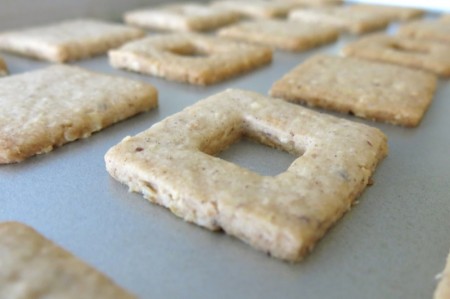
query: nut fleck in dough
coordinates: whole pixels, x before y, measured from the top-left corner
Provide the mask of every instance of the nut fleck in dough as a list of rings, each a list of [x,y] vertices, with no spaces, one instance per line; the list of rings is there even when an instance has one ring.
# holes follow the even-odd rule
[[[33,229],[23,224],[14,222],[0,223],[0,263],[1,267],[0,284],[0,299],[9,299],[54,298],[75,299],[131,299],[135,297],[116,285],[112,280],[44,237]]]
[[[346,113],[352,113],[359,117],[406,126],[418,126],[433,98],[437,83],[437,78],[433,75],[423,71],[410,69],[405,67],[376,62],[354,58],[347,58],[318,55],[309,59],[292,70],[272,86],[270,94],[275,97],[279,97],[289,101],[305,103],[310,106],[314,106]]]
[[[366,11],[366,12],[379,14],[387,18],[392,21],[405,21],[421,17],[425,14],[425,10],[415,8],[407,7],[402,7],[382,5],[360,4],[351,5],[351,9],[356,13],[360,11]]]
[[[2,57],[0,55],[0,77],[3,76],[7,75],[8,73],[7,65],[6,64]]]
[[[297,6],[297,5],[288,2],[264,0],[248,0],[244,1],[228,0],[223,0],[219,1],[212,2],[212,6],[218,8],[235,12],[240,14],[244,16],[255,18],[263,18],[265,19],[270,18],[285,17],[289,12],[293,8]]]
[[[362,11],[355,13],[349,6],[343,6],[341,7],[330,7],[314,8],[293,10],[289,15],[289,19],[318,24],[323,24],[332,25],[341,30],[354,34],[361,34],[386,28],[389,23],[388,18],[382,17],[378,14],[366,11]]]
[[[315,24],[290,21],[272,20],[256,20],[254,21],[248,21],[244,22],[224,28],[219,31],[219,35],[222,36],[245,41],[258,43],[268,46],[272,46],[281,49],[291,51],[300,51],[309,49],[333,42],[339,37],[339,31],[332,26],[318,26]]]
[[[425,43],[423,41],[407,37],[395,36],[390,36],[382,34],[377,34],[362,38],[352,43],[346,45],[342,50],[344,55],[348,56],[352,56],[411,67],[425,70],[433,72],[442,76],[450,76],[450,45],[429,41]]]
[[[110,64],[116,68],[120,68],[161,77],[171,80],[202,85],[212,84],[244,73],[271,62],[272,58],[272,52],[271,48],[239,42],[234,42],[224,38],[203,35],[192,33],[175,33],[163,35],[156,35],[137,41],[129,43],[116,50],[109,51]]]
[[[0,79],[0,106],[9,108],[0,110],[0,164],[19,162],[30,156],[51,151],[53,148],[74,140],[90,136],[92,132],[98,131],[105,127],[143,111],[149,110],[157,105],[157,92],[151,85],[126,79],[93,73],[74,67],[62,65],[55,65],[45,69]]]
[[[443,272],[439,275],[440,276],[440,281],[438,285],[434,295],[434,299],[449,299],[450,297],[450,254],[447,259],[446,267],[445,268]]]
[[[404,36],[417,39],[428,40],[432,40],[446,43],[450,44],[450,26],[447,25],[445,21],[439,20],[422,20],[408,23],[400,27],[398,34]]]
[[[240,14],[211,7],[205,5],[192,3],[185,3],[179,4],[165,5],[154,8],[146,8],[127,12],[124,17],[125,22],[132,25],[145,28],[176,31],[205,31],[212,30],[225,25],[236,22],[240,19]]]
[[[78,20],[72,20],[40,27],[37,27],[15,31],[0,33],[0,49],[30,57],[55,62],[64,62],[78,60],[105,53],[110,49],[117,47],[128,41],[139,38],[145,35],[142,30],[102,21],[83,19]]]
[[[105,157],[107,170],[116,179],[129,186],[131,191],[140,192],[148,200],[166,207],[182,219],[213,230],[222,229],[226,232],[275,257],[289,261],[299,261],[309,252],[330,227],[350,209],[354,200],[362,193],[379,161],[387,154],[387,138],[379,129],[322,114],[276,99],[269,98],[253,92],[238,90],[228,90],[205,99],[154,125],[149,129],[133,137],[128,137],[108,151]],[[275,176],[263,176],[213,156],[243,136],[253,138],[267,145],[282,149],[298,157],[285,172]]]

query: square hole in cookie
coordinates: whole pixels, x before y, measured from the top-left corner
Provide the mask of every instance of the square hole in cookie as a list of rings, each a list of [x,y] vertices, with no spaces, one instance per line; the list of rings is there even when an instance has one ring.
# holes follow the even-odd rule
[[[212,54],[206,49],[200,46],[193,44],[186,44],[180,47],[176,47],[167,49],[167,51],[171,53],[179,56],[195,58],[203,58],[208,56]]]
[[[304,257],[335,221],[348,211],[356,197],[363,191],[377,164],[387,153],[386,137],[378,129],[325,115],[276,99],[272,99],[253,92],[237,90],[227,90],[197,103],[153,126],[149,129],[133,137],[128,137],[108,151],[105,157],[107,170],[116,179],[129,186],[130,190],[142,193],[149,201],[167,207],[175,214],[185,220],[213,230],[221,229],[261,250],[284,260],[297,261]],[[265,144],[278,147],[297,156],[285,171],[276,176],[263,176],[217,157],[213,156],[238,140],[244,135]]]

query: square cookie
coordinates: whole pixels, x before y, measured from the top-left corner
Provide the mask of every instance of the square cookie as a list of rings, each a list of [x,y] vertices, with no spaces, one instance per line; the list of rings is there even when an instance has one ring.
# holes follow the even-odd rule
[[[1,267],[0,284],[0,298],[9,299],[53,298],[76,299],[98,299],[102,298],[119,299],[132,299],[137,298],[118,286],[110,279],[62,248],[50,241],[30,227],[20,223],[12,222],[0,223],[0,263]]]
[[[0,33],[0,49],[30,57],[55,62],[64,62],[78,60],[105,53],[110,49],[117,47],[131,40],[142,37],[146,34],[139,29],[128,27],[121,25],[101,21],[85,19],[72,20],[45,26],[8,32]]]
[[[77,67],[61,65],[56,65],[44,69],[0,79],[0,106],[6,108],[0,110],[0,164],[19,162],[33,155],[49,152],[56,147],[80,138],[85,138],[107,126],[141,112],[149,110],[157,105],[157,92],[151,85],[122,78],[98,74],[83,70]]]
[[[356,12],[361,11],[365,11],[379,14],[388,19],[392,21],[405,21],[421,17],[425,14],[425,10],[415,8],[407,7],[402,7],[382,5],[359,4],[355,4],[350,7]]]
[[[430,41],[425,43],[423,41],[411,38],[398,36],[390,36],[382,34],[378,34],[362,38],[345,46],[342,51],[344,55],[357,57],[406,66],[426,70],[444,76],[450,76],[450,45]]]
[[[290,10],[297,5],[287,2],[276,1],[266,0],[249,0],[245,1],[227,0],[223,0],[221,1],[216,1],[212,3],[212,6],[223,10],[227,10],[235,12],[247,17],[256,18],[264,18],[266,19],[271,18],[284,17],[288,14]]]
[[[272,96],[295,102],[300,102],[309,105],[351,114],[368,119],[400,125],[413,127],[418,125],[433,98],[437,83],[437,78],[429,73],[404,67],[354,58],[346,58],[321,55],[317,55],[296,67],[273,85],[270,91]]]
[[[309,23],[294,22],[279,20],[255,20],[253,21],[246,21],[221,29],[218,34],[222,36],[245,41],[252,42],[274,47],[279,49],[291,51],[300,51],[309,49],[333,42],[339,37],[339,31],[331,26],[319,26]]]
[[[439,42],[450,43],[450,27],[443,22],[439,20],[422,20],[404,24],[406,25],[401,26],[398,33],[399,35],[417,39],[429,40],[433,40]]]
[[[330,25],[334,26],[338,29],[344,31],[354,34],[361,34],[386,28],[389,23],[387,18],[382,17],[378,14],[363,11],[356,13],[347,6],[342,6],[338,7],[324,7],[320,8],[298,9],[292,11],[289,15],[289,19],[317,24]]]
[[[7,75],[8,71],[7,66],[5,62],[1,56],[0,57],[0,77],[3,76]]]
[[[276,99],[269,98],[253,92],[238,90],[228,90],[212,96],[154,125],[149,129],[133,137],[128,137],[108,151],[105,157],[107,170],[114,178],[128,186],[130,191],[139,192],[148,200],[168,208],[176,215],[188,221],[212,230],[220,229],[275,257],[289,261],[299,261],[309,252],[330,227],[350,209],[356,197],[362,193],[378,163],[387,153],[386,136],[378,129],[319,113]],[[213,156],[244,136],[250,137],[264,144],[284,150],[298,157],[286,171],[276,176],[263,176],[229,162]]]
[[[223,38],[190,33],[175,33],[163,35],[156,35],[137,41],[129,43],[118,49],[109,52],[110,63],[113,67],[161,77],[171,80],[202,85],[212,84],[246,72],[271,62],[272,58],[272,49],[266,47],[231,41]]]
[[[445,268],[441,274],[439,275],[440,277],[440,281],[439,282],[433,298],[436,299],[449,299],[450,297],[450,254],[447,259],[447,262]]]
[[[235,22],[240,19],[240,14],[211,7],[205,5],[192,3],[185,3],[179,4],[165,5],[154,8],[146,8],[133,11],[127,12],[124,17],[125,22],[132,25],[145,28],[161,30],[178,31],[208,31]]]

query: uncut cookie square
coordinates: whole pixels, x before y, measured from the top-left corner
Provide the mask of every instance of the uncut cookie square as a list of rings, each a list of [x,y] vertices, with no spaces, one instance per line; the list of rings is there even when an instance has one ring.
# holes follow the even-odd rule
[[[122,289],[109,278],[43,236],[32,228],[24,224],[15,222],[2,222],[0,226],[0,263],[1,267],[0,284],[0,298],[5,299],[44,298],[79,299],[136,299],[136,297]]]
[[[157,105],[157,92],[151,85],[123,78],[115,77],[93,73],[77,67],[61,65],[55,65],[44,69],[7,77],[0,79],[0,106],[5,108],[0,110],[0,164],[19,162],[33,155],[49,152],[56,147],[80,138],[85,138],[107,126],[141,112],[149,110]]]
[[[166,207],[185,220],[212,230],[222,229],[227,233],[275,257],[289,261],[299,261],[309,252],[330,227],[350,209],[355,199],[362,193],[377,165],[387,154],[387,136],[375,128],[326,115],[277,99],[269,98],[253,92],[230,89],[202,100],[178,113],[169,117],[136,136],[126,138],[108,151],[105,157],[106,167],[111,176],[129,187],[130,191],[139,192],[149,201]],[[284,150],[297,158],[286,171],[276,176],[263,176],[213,156],[235,142],[242,137],[252,138],[264,144]]]
[[[256,18],[262,18],[267,19],[281,17],[285,17],[292,8],[296,7],[296,5],[292,3],[286,2],[266,0],[249,0],[245,1],[227,0],[220,1],[216,1],[212,3],[212,6],[219,9],[231,11],[235,12],[247,17]]]
[[[309,59],[292,70],[272,85],[270,92],[272,96],[295,102],[304,103],[308,105],[353,114],[360,117],[393,124],[414,127],[418,125],[431,102],[433,98],[437,83],[437,77],[429,73],[400,66],[353,58],[348,58],[318,55]]]
[[[163,35],[156,35],[137,41],[129,43],[118,49],[109,52],[110,63],[113,67],[161,77],[171,80],[201,85],[212,84],[249,71],[271,62],[272,58],[272,52],[271,48],[233,41],[223,38],[192,33],[175,33]]]
[[[174,31],[208,31],[238,21],[241,16],[237,13],[223,10],[196,3],[185,3],[181,4],[164,5],[152,8],[145,8],[128,12],[123,16],[126,23],[139,27],[152,29]]]
[[[142,30],[121,25],[102,21],[86,19],[80,19],[78,20],[71,20],[44,26],[0,33],[0,49],[29,57],[55,62],[64,62],[78,60],[105,53],[110,49],[117,47],[131,40],[142,37],[146,34]]]
[[[288,19],[317,24],[331,25],[340,30],[354,34],[361,34],[386,28],[389,23],[388,18],[382,17],[378,14],[364,11],[356,12],[352,10],[350,6],[340,6],[338,7],[329,7],[296,9],[290,12]]]
[[[404,25],[399,28],[398,35],[417,39],[426,40],[431,40],[450,44],[450,26],[447,25],[445,21],[439,20],[421,20],[419,21],[412,22]]]
[[[334,42],[338,37],[340,32],[332,26],[319,26],[315,24],[277,20],[256,20],[252,21],[247,21],[243,22],[223,28],[217,33],[221,36],[228,37],[234,39],[256,43],[274,47],[279,49],[291,51],[299,51],[311,49],[329,43]]]
[[[344,55],[390,63],[426,70],[442,76],[450,76],[450,46],[442,43],[430,41],[425,43],[420,40],[412,38],[399,36],[390,36],[383,34],[377,34],[362,38],[352,43],[347,44],[342,51]]]

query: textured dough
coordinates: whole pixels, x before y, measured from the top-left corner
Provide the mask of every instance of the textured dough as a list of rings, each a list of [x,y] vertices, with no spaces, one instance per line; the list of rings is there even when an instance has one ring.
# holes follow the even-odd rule
[[[131,191],[140,192],[148,200],[166,207],[179,217],[212,230],[222,229],[226,232],[273,256],[290,261],[297,261],[303,258],[332,225],[350,208],[354,200],[365,188],[377,164],[387,153],[386,135],[375,128],[322,114],[276,99],[269,98],[253,92],[238,90],[228,90],[198,102],[182,111],[169,117],[134,137],[128,137],[108,151],[105,157],[107,170],[117,180],[129,186]],[[230,145],[244,135],[294,154],[297,158],[285,172],[275,176],[263,176],[213,156]]]
[[[297,6],[297,5],[288,2],[264,0],[248,0],[244,1],[228,0],[220,0],[212,3],[212,6],[227,11],[231,11],[242,15],[247,17],[268,19],[269,18],[285,17],[289,12],[293,8]]]
[[[382,5],[360,4],[351,5],[351,9],[355,11],[356,14],[359,11],[363,11],[372,13],[376,13],[388,18],[392,21],[405,21],[421,17],[425,14],[425,10],[415,8],[407,7],[402,7]]]
[[[450,44],[450,26],[447,25],[445,21],[439,20],[421,20],[419,21],[411,22],[401,26],[398,33],[399,35],[417,39],[427,40],[432,40],[445,43]]]

